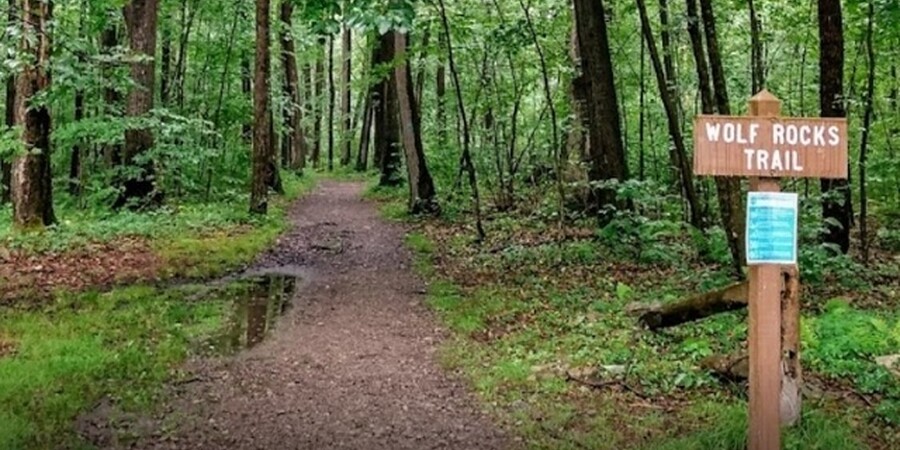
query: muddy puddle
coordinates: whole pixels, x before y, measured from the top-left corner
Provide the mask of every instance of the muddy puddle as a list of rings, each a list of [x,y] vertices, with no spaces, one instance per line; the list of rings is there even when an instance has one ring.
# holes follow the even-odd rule
[[[207,351],[220,354],[229,354],[254,347],[266,339],[275,328],[279,319],[292,305],[292,301],[301,279],[295,275],[283,273],[265,273],[261,274],[252,274],[230,281],[210,294],[230,305],[230,310],[226,314],[225,323],[220,334],[206,343]]]

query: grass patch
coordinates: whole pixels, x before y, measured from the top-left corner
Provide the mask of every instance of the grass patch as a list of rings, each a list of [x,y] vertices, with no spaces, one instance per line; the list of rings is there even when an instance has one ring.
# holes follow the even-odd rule
[[[8,448],[57,448],[75,443],[70,426],[76,416],[105,395],[124,409],[142,411],[152,407],[164,382],[175,376],[177,367],[186,356],[192,342],[217,330],[221,326],[225,304],[214,300],[186,301],[185,297],[192,292],[190,288],[159,289],[144,286],[117,289],[104,293],[93,292],[60,296],[55,303],[41,310],[23,311],[5,310],[0,313],[0,326],[17,341],[16,355],[0,359],[0,402],[4,407],[0,412],[0,441]]]

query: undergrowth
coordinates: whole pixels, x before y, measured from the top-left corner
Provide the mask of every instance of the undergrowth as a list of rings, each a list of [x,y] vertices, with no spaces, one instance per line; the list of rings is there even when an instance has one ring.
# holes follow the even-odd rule
[[[416,253],[416,268],[431,281],[428,302],[455,334],[443,350],[444,363],[465,372],[479,396],[533,448],[745,449],[746,445],[746,391],[741,385],[725,385],[699,367],[703,358],[742,351],[747,334],[746,312],[738,311],[654,333],[639,328],[630,306],[671,301],[729,283],[727,259],[709,255],[728,250],[715,234],[692,238],[707,240],[706,250],[681,243],[687,232],[682,226],[614,223],[605,228],[569,224],[563,229],[535,214],[526,218],[497,213],[488,218],[488,241],[477,247],[468,237],[469,225],[446,220],[420,222],[407,237],[407,245]],[[870,289],[865,277],[835,286],[829,281],[855,267],[852,261],[837,258],[811,269],[802,329],[803,361],[809,382],[820,392],[806,397],[801,425],[784,431],[784,449],[832,449],[887,448],[900,444],[897,428],[900,394],[898,378],[873,360],[878,356],[900,352],[900,312],[894,303],[854,304]],[[403,194],[397,190],[375,189],[370,196],[384,202],[383,211],[389,217],[402,218]],[[640,237],[633,242],[619,237],[628,226],[637,226]],[[851,299],[824,296],[845,292]]]

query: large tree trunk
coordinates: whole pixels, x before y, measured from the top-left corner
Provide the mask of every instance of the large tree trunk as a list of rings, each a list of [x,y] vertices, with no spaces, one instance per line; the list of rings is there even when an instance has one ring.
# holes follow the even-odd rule
[[[22,141],[28,152],[18,156],[13,160],[11,187],[14,225],[23,229],[46,226],[55,222],[52,191],[52,177],[50,161],[51,114],[46,104],[29,105],[33,98],[46,92],[51,86],[50,71],[51,40],[50,27],[52,20],[52,2],[45,0],[21,0],[19,12],[23,33],[19,47],[20,52],[29,57],[29,63],[24,65],[17,79],[15,102],[16,123],[22,127]]]
[[[374,146],[376,158],[381,172],[380,185],[385,186],[391,186],[398,185],[402,180],[399,174],[400,160],[399,150],[400,142],[399,106],[397,101],[396,86],[394,78],[394,71],[389,71],[378,83],[378,90],[374,105],[375,130],[374,135]],[[377,48],[373,56],[373,72],[381,73],[394,59],[394,32],[390,31],[379,37]]]
[[[141,56],[142,59],[131,64],[131,76],[135,84],[128,95],[126,109],[127,117],[138,118],[149,113],[153,109],[155,86],[155,58],[157,34],[157,22],[159,6],[158,0],[133,0],[123,8],[130,48],[133,54]],[[139,172],[125,176],[121,192],[115,204],[117,208],[128,205],[135,208],[139,208],[159,204],[162,199],[161,193],[156,190],[154,165],[152,160],[146,160],[146,153],[154,146],[154,136],[149,128],[136,128],[125,131],[125,143],[122,162],[126,166],[139,166]]]
[[[820,46],[820,108],[822,117],[845,117],[846,113],[843,101],[844,41],[843,33],[842,10],[840,0],[818,0],[818,15]],[[823,199],[823,219],[825,223],[825,231],[822,237],[824,243],[836,246],[843,254],[849,250],[852,213],[851,195],[848,180],[821,179],[821,188]]]
[[[16,113],[15,109],[16,83],[15,75],[11,74],[6,77],[5,114],[5,125],[12,128],[15,124],[15,119]],[[10,161],[4,159],[0,159],[0,203],[6,203],[10,201],[11,197],[10,189],[11,185],[11,165]],[[7,26],[11,28],[16,26],[16,0],[8,0],[8,17]]]
[[[342,144],[341,165],[345,166],[349,164],[351,159],[351,148],[352,144],[351,133],[351,100],[352,50],[352,30],[349,25],[345,23],[342,38],[342,60],[341,83],[342,96],[341,101],[341,131],[340,135]]]
[[[660,59],[648,17],[646,5],[644,0],[637,0],[642,30],[651,59],[660,93],[667,117],[668,129],[673,146],[675,155],[674,161],[679,165],[677,168],[679,172],[683,191],[687,199],[690,211],[691,223],[694,227],[701,229],[705,227],[701,213],[698,199],[694,185],[692,171],[684,144],[679,116],[679,109],[676,105],[676,100],[672,98],[673,91],[670,86],[672,82],[667,77],[667,73]]]
[[[575,0],[575,18],[589,102],[588,107],[591,165],[588,175],[591,182],[600,182],[614,180],[624,181],[629,177],[622,137],[618,101],[615,85],[611,54],[607,32],[605,7],[603,0]],[[617,201],[616,189],[611,188],[592,189],[591,207],[596,212],[606,211],[610,206],[624,207],[622,202]],[[608,214],[604,214],[601,220],[609,220]]]
[[[744,234],[745,217],[740,181],[733,177],[716,177],[715,180],[719,203],[719,209],[724,228],[732,255],[732,264],[736,277],[743,278],[742,267],[745,261]],[[716,35],[715,18],[710,0],[700,0],[703,27],[705,34],[713,89],[703,87],[704,77],[700,76],[701,94],[711,96],[703,101],[704,111],[715,106],[719,114],[730,115],[730,109],[724,72]],[[702,66],[706,67],[706,56],[696,53],[699,39],[699,29],[690,33],[699,75]],[[687,0],[689,24],[701,22],[697,15],[696,0]],[[717,112],[710,110],[709,114]]]
[[[282,0],[280,10],[281,30],[280,28],[282,50],[281,54],[282,64],[284,70],[286,95],[289,100],[288,104],[285,108],[285,123],[286,127],[283,145],[287,148],[285,166],[293,170],[300,171],[304,170],[307,151],[305,138],[302,127],[302,101],[299,88],[299,76],[296,58],[292,27],[293,3],[287,0]]]
[[[751,32],[751,86],[752,90],[751,95],[754,95],[762,90],[765,86],[764,51],[761,38],[762,30],[762,25],[757,12],[754,0],[748,0],[750,16]]]
[[[409,209],[411,214],[437,214],[440,210],[436,198],[435,187],[426,162],[421,135],[421,126],[419,112],[416,106],[412,74],[407,56],[407,42],[405,33],[395,32],[395,57],[399,62],[396,67],[395,72],[396,90],[398,98],[403,144],[405,151],[410,190]]]
[[[252,172],[251,189],[250,212],[257,214],[266,214],[268,203],[268,188],[273,175],[269,172],[273,169],[272,139],[271,134],[271,110],[269,94],[270,80],[270,0],[256,0],[256,43],[255,66],[253,92],[254,116]]]

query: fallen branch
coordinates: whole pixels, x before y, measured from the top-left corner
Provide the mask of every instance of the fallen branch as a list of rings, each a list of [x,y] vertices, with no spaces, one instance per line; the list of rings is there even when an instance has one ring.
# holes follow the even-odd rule
[[[732,284],[722,289],[690,297],[684,300],[664,305],[652,307],[641,315],[639,319],[640,323],[651,330],[676,326],[688,322],[699,320],[709,316],[724,312],[745,308],[747,304],[748,292],[748,286],[746,282]]]

